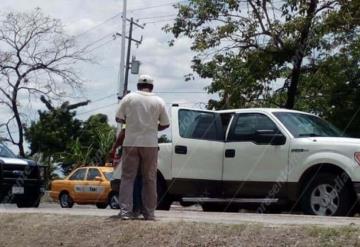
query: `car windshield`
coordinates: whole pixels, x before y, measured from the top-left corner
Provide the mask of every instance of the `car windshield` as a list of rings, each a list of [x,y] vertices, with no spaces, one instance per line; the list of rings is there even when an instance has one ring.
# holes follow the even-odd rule
[[[11,158],[16,158],[16,155],[8,148],[2,143],[0,143],[0,157]]]
[[[279,119],[292,134],[295,138],[308,137],[343,137],[344,135],[335,127],[329,123],[322,119],[316,116],[307,114],[290,112],[274,112],[273,114]]]
[[[106,179],[110,181],[111,180],[113,176],[113,172],[103,172],[103,173],[106,178]]]

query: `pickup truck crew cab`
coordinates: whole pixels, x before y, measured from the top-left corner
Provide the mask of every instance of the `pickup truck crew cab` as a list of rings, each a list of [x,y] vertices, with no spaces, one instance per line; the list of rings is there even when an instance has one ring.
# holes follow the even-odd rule
[[[289,203],[293,206],[300,206],[305,213],[319,215],[348,215],[353,212],[360,192],[360,139],[346,138],[333,126],[315,115],[303,112],[281,109],[255,108],[218,111],[210,111],[184,108],[173,106],[171,111],[172,143],[160,144],[158,175],[159,208],[168,209],[173,201],[179,201],[183,205],[200,202],[204,210],[238,210],[240,205],[249,203],[256,204],[257,212],[264,212],[270,204]]]
[[[19,159],[2,143],[0,143],[0,203],[16,203],[18,207],[38,207],[45,190],[45,167],[37,164],[33,161],[24,159]]]

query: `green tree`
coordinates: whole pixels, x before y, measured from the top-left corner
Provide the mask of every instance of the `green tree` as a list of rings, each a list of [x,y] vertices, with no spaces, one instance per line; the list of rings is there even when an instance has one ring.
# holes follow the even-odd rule
[[[355,137],[360,137],[360,71],[359,67],[360,61],[360,36],[355,41],[341,49],[336,55],[319,60],[314,67],[316,69],[313,73],[308,72],[303,74],[301,91],[302,97],[300,97],[297,103],[297,107],[307,111],[313,112],[325,118],[334,124],[346,134]]]
[[[41,97],[41,101],[45,104],[48,110],[44,111],[38,111],[39,115],[39,120],[31,122],[30,127],[25,128],[25,137],[30,145],[30,151],[29,156],[33,156],[36,155],[38,161],[48,166],[49,175],[51,176],[51,172],[55,170],[57,167],[52,167],[54,163],[62,161],[62,153],[66,152],[71,149],[70,143],[80,136],[82,123],[81,121],[75,118],[76,112],[72,110],[89,103],[89,101],[82,102],[75,104],[70,104],[67,101],[58,107],[54,107],[49,100],[44,97]]]
[[[103,114],[95,114],[97,115],[90,116],[88,120],[84,122],[82,129],[81,128],[80,143],[86,148],[91,149],[89,162],[95,164],[104,164],[108,157],[109,152],[115,139],[116,132],[115,128],[109,125],[107,116]]]
[[[192,68],[200,77],[212,79],[212,83],[207,89],[209,93],[219,92],[220,101],[209,101],[209,107],[224,108],[256,106],[282,106],[288,108],[297,108],[302,105],[296,103],[299,98],[304,97],[302,88],[321,87],[321,83],[316,85],[307,80],[311,74],[315,73],[319,64],[336,55],[359,37],[360,9],[360,1],[326,0],[322,1],[314,0],[286,0],[282,1],[262,0],[190,0],[184,3],[176,4],[178,14],[173,24],[165,27],[165,31],[173,33],[175,39],[185,36],[192,40],[191,49],[196,52],[193,62]]]

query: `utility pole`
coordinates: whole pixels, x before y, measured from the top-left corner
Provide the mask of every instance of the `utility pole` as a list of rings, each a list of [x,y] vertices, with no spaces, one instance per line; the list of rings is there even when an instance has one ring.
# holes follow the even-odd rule
[[[134,25],[142,29],[145,28],[134,21],[132,17],[131,19],[127,19],[130,23],[129,35],[127,36],[123,36],[123,34],[117,33],[115,35],[123,37],[125,37],[125,39],[128,39],[128,43],[126,61],[126,65],[122,68],[125,68],[125,77],[123,81],[124,83],[123,92],[119,91],[118,96],[118,98],[119,100],[127,94],[128,90],[128,81],[130,66],[131,48],[132,42],[134,42],[138,45],[142,43],[142,36],[140,40],[137,40],[132,37],[133,35],[133,27]],[[120,89],[121,91],[121,87],[119,87]]]
[[[128,40],[127,55],[126,62],[125,75],[124,90],[123,95],[127,95],[126,94],[128,90],[128,81],[130,66],[131,47],[132,42],[139,44],[142,42],[142,37],[140,41],[136,40],[132,38],[133,26],[134,24],[143,29],[144,27],[138,24],[133,21],[133,18],[130,19],[130,24]]]
[[[125,94],[121,94],[125,92],[125,89],[122,93],[122,85],[124,85],[124,72],[125,60],[125,56],[126,28],[126,24],[127,18],[126,20],[127,4],[127,0],[123,0],[122,22],[122,26],[121,43],[121,52],[120,65],[119,72],[118,99],[119,99],[126,95]]]

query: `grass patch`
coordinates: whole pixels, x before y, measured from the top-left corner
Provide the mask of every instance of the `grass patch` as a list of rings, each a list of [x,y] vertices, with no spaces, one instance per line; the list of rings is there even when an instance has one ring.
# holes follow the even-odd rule
[[[0,246],[75,246],[79,247],[86,246],[144,246],[149,247],[154,246],[194,246],[198,247],[227,246],[359,246],[358,242],[360,229],[354,226],[344,227],[329,227],[274,226],[270,227],[262,224],[243,224],[231,225],[206,223],[174,222],[122,221],[118,219],[106,217],[39,214],[0,214]]]

